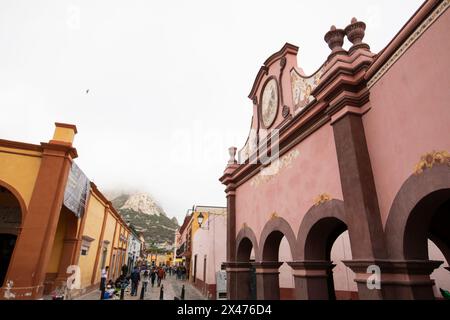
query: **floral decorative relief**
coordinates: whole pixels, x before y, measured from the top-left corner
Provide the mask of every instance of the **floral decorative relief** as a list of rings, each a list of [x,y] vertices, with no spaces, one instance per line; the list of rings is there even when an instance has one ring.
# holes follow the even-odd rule
[[[273,177],[277,176],[280,171],[285,168],[290,166],[293,161],[297,158],[299,154],[299,150],[293,150],[280,158],[274,161],[267,167],[261,170],[251,181],[251,186],[256,187],[263,184],[268,182],[273,179]]]
[[[423,173],[424,170],[433,168],[433,166],[437,165],[442,164],[446,165],[450,167],[450,153],[446,151],[433,151],[422,156],[420,161],[415,167],[414,174],[418,175],[419,174]]]
[[[332,198],[329,194],[327,194],[325,193],[320,195],[314,199],[314,205],[317,206],[318,206],[327,202],[333,199]]]

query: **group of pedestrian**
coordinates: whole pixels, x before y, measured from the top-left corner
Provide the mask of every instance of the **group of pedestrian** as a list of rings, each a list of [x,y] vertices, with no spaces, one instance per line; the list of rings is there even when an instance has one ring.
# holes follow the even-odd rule
[[[180,265],[176,267],[175,270],[174,270],[178,280],[186,280],[187,269],[186,268],[184,265]]]
[[[121,290],[126,288],[131,284],[130,296],[137,296],[140,282],[142,281],[144,292],[146,292],[150,281],[152,287],[154,287],[156,282],[157,287],[160,287],[163,279],[165,279],[169,267],[163,266],[159,266],[150,268],[144,267],[140,268],[136,265],[128,275],[128,266],[124,265],[121,270],[122,272],[118,278],[113,282],[111,279],[107,284],[109,266],[101,270],[101,279],[100,288],[102,291],[102,297],[104,296],[108,298],[114,294],[119,295]]]
[[[165,279],[166,275],[166,271],[164,267],[160,266],[156,267],[152,267],[149,274],[152,287],[154,287],[156,281],[158,287],[162,286],[161,285],[162,280]]]

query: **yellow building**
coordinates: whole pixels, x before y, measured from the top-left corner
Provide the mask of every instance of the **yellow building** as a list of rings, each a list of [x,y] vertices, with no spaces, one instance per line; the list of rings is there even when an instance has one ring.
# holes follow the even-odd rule
[[[5,298],[5,291],[9,297],[17,299],[36,299],[67,283],[68,276],[73,279],[77,290],[73,293],[82,293],[99,285],[101,267],[110,265],[110,277],[117,277],[124,262],[130,230],[112,206],[95,185],[87,180],[73,161],[78,155],[72,144],[77,130],[74,125],[57,123],[53,137],[48,143],[31,144],[0,139],[0,247],[2,251],[0,266],[0,299]],[[86,183],[81,188],[76,179],[82,177]]]
[[[171,253],[149,253],[147,257],[147,261],[148,261],[150,265],[159,266],[164,266],[162,265],[171,266],[173,265],[173,252],[169,252]]]

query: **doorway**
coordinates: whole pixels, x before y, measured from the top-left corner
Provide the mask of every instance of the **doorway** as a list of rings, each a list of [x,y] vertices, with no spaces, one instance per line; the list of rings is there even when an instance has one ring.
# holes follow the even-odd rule
[[[8,271],[9,264],[14,248],[16,242],[17,236],[9,234],[0,234],[0,254],[1,258],[0,265],[0,282],[1,286],[3,286],[7,271]]]
[[[196,281],[197,265],[197,255],[195,255],[194,258],[194,266],[193,279],[193,283],[197,282]]]
[[[22,221],[22,212],[20,204],[15,195],[6,188],[0,185],[0,286],[4,286],[10,263],[14,250],[18,235],[18,231]]]

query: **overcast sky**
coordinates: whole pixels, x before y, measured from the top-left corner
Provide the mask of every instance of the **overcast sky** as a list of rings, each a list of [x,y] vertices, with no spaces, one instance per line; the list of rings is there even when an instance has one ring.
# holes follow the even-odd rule
[[[0,8],[0,138],[35,143],[51,139],[55,121],[76,124],[79,130],[74,142],[80,156],[76,161],[89,178],[102,190],[133,189],[151,193],[169,215],[181,220],[192,205],[226,205],[224,189],[218,180],[224,169],[228,156],[227,147],[234,145],[242,148],[248,134],[252,112],[252,103],[247,97],[259,68],[266,59],[288,42],[299,46],[298,64],[309,74],[313,73],[327,57],[329,50],[323,38],[332,24],[344,29],[353,16],[367,23],[366,41],[376,53],[386,45],[421,4],[423,0],[260,1],[173,1],[121,1],[103,0],[69,1],[1,0]]]

